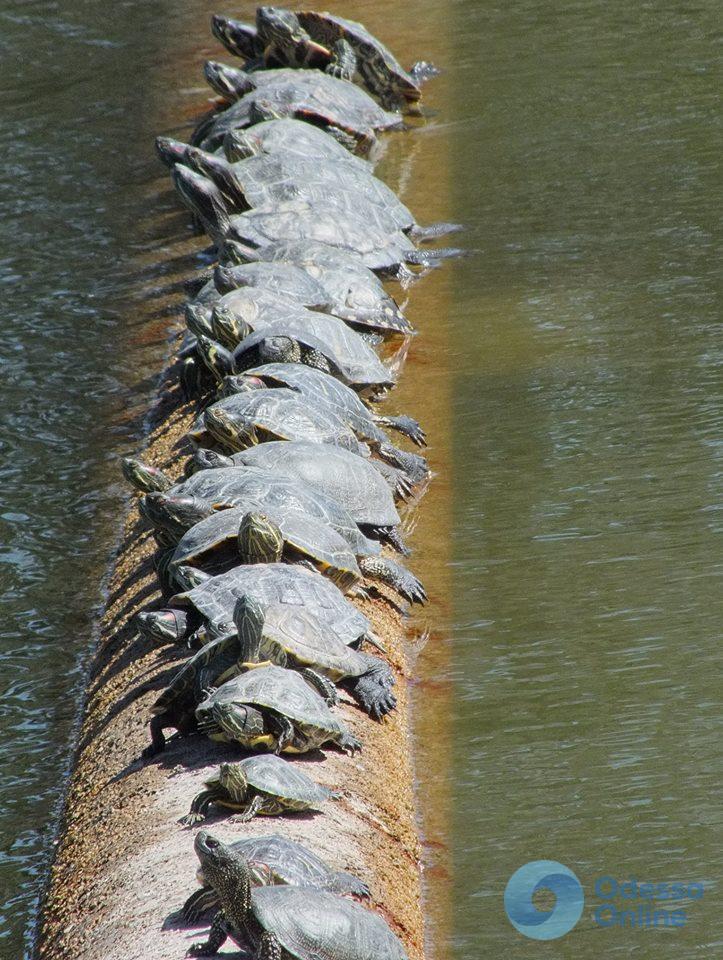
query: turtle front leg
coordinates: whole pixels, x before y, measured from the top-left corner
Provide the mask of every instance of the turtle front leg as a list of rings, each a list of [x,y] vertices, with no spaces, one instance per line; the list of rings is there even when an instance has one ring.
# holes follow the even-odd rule
[[[388,558],[380,556],[366,556],[359,559],[359,567],[366,577],[377,580],[392,587],[411,603],[424,604],[428,598],[425,590],[418,578],[403,566]]]
[[[283,960],[283,949],[277,938],[272,934],[268,932],[264,932],[258,942],[255,960]]]
[[[334,44],[332,48],[332,58],[326,68],[325,73],[343,80],[352,81],[357,69],[357,58],[355,53],[349,42],[343,39],[339,39]]]
[[[188,952],[190,956],[211,956],[217,954],[219,949],[228,938],[227,923],[226,918],[222,910],[216,914],[211,926],[208,939],[203,943],[198,943],[191,946]]]
[[[270,715],[268,723],[271,732],[276,740],[276,745],[274,751],[277,755],[283,752],[286,747],[293,742],[295,732],[294,727],[290,720],[286,717],[279,715]]]
[[[151,738],[151,743],[143,750],[141,755],[144,760],[149,760],[165,750],[166,744],[166,739],[163,731],[168,718],[165,714],[152,717],[149,727]]]
[[[187,898],[181,909],[181,915],[184,922],[191,924],[197,922],[206,912],[214,907],[218,905],[218,896],[212,888],[207,887],[203,887]]]
[[[208,789],[198,793],[192,801],[189,813],[178,821],[185,826],[192,826],[205,820],[210,806],[221,797],[217,790]]]
[[[338,693],[335,685],[330,679],[309,668],[307,668],[301,671],[301,675],[306,682],[314,689],[318,692],[329,706],[335,706],[338,702]]]
[[[263,810],[265,801],[263,797],[257,794],[245,808],[237,814],[230,818],[230,822],[235,823],[245,823],[250,821],[259,813]]]

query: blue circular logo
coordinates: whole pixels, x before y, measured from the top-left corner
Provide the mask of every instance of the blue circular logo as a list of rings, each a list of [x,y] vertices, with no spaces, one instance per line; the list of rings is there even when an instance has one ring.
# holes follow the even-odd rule
[[[516,871],[509,880],[504,893],[504,905],[510,922],[522,934],[535,940],[554,940],[568,933],[579,922],[584,906],[584,892],[581,884],[573,872],[558,861],[541,860],[527,863]],[[550,891],[556,899],[554,906],[548,911],[538,910],[532,899],[535,893],[542,889]]]

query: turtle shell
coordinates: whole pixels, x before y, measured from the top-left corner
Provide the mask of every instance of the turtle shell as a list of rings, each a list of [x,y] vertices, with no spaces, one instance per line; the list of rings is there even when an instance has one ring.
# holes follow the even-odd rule
[[[371,96],[359,87],[319,71],[284,68],[257,72],[250,76],[257,88],[212,119],[202,121],[193,134],[192,143],[207,150],[214,150],[222,145],[223,138],[228,130],[244,128],[253,124],[253,105],[258,100],[269,104],[282,118],[291,117],[300,112],[311,114],[331,126],[335,126],[361,137],[368,136],[371,131],[400,127],[403,123],[400,114],[382,109]]]
[[[298,960],[408,960],[405,951],[382,917],[354,902],[323,891],[286,886],[256,887],[252,892],[251,908],[256,921],[262,929],[274,935],[287,955]]]
[[[301,243],[293,241],[266,246],[261,253],[265,261],[228,268],[226,275],[232,282],[235,275],[245,283],[249,277],[253,280],[259,276],[265,288],[283,294],[273,288],[274,266],[284,264],[297,270],[302,270],[324,291],[325,305],[319,307],[345,320],[384,330],[393,330],[405,334],[413,333],[413,327],[375,274],[361,263],[357,257],[338,248],[320,243]],[[302,298],[319,295],[307,288],[305,293],[295,279],[296,291],[290,295],[308,308],[315,305]],[[246,268],[257,267],[256,271],[246,272]]]
[[[258,791],[299,804],[314,806],[323,802],[333,796],[334,792],[318,784],[300,770],[298,766],[272,754],[247,757],[239,763],[249,785]]]
[[[227,681],[202,702],[197,709],[197,715],[208,710],[214,705],[230,703],[247,704],[262,709],[269,709],[295,722],[309,738],[314,740],[319,744],[325,741],[319,737],[326,734],[334,736],[346,733],[346,726],[335,717],[321,696],[296,672],[273,665],[258,667]]]
[[[280,563],[239,566],[228,572],[211,578],[191,589],[175,595],[170,602],[172,606],[192,606],[221,633],[226,629],[225,625],[232,621],[236,601],[244,596],[252,596],[263,604],[280,603],[295,607],[305,607],[329,625],[347,643],[352,643],[361,638],[370,628],[369,621],[343,594],[330,580],[302,567]]]
[[[419,101],[421,94],[421,90],[413,78],[399,63],[389,50],[360,23],[339,17],[326,12],[302,11],[297,14],[300,23],[314,40],[331,48],[337,40],[345,39],[354,50],[357,56],[357,68],[370,90],[382,96],[391,91],[411,102]]]
[[[367,205],[361,218],[357,218],[353,210],[342,210],[332,204],[295,199],[290,201],[257,207],[249,212],[230,216],[233,231],[237,239],[254,247],[262,248],[270,243],[299,240],[322,242],[357,255],[364,265],[374,270],[392,270],[406,261],[409,254],[416,253],[416,247],[403,232],[389,230],[377,208]]]
[[[353,432],[331,409],[313,405],[296,391],[285,388],[277,388],[266,390],[256,390],[233,395],[218,401],[210,406],[206,412],[219,410],[240,422],[252,424],[258,434],[259,443],[268,440],[305,440],[316,443],[338,446],[361,456],[369,455],[369,449],[359,442]],[[192,439],[198,439],[198,424],[189,434]],[[204,421],[205,412],[199,420]]]
[[[270,386],[284,386],[296,391],[309,400],[316,402],[321,401],[326,405],[359,436],[363,439],[387,442],[388,438],[382,429],[375,423],[371,414],[358,395],[354,391],[334,377],[322,371],[300,364],[271,363],[246,370],[244,374],[257,377]]]
[[[292,609],[279,605],[271,605],[266,611],[260,660],[267,658],[275,662],[278,651],[290,657],[300,666],[315,669],[336,682],[346,678],[359,676],[368,670],[368,662],[340,640],[336,634],[318,618],[305,609]]]
[[[391,231],[399,230],[408,231],[416,225],[415,218],[390,187],[373,175],[370,170],[362,170],[332,161],[292,158],[282,155],[269,156],[258,155],[234,164],[233,169],[241,184],[246,200],[251,207],[269,206],[299,198],[320,207],[332,204],[363,219],[372,215],[381,227]]]
[[[275,472],[293,479],[299,479],[315,490],[338,501],[360,525],[393,526],[400,522],[389,486],[380,474],[370,462],[340,449],[329,447],[324,449],[322,457],[318,445],[301,442],[271,442],[234,454],[231,459],[238,465],[251,466]]]
[[[348,164],[352,167],[367,171],[372,168],[368,160],[351,154],[344,146],[326,132],[303,121],[290,118],[267,120],[247,129],[247,134],[258,146],[263,153],[270,156],[281,154],[288,157],[306,160],[332,160],[338,163]]]
[[[177,496],[194,496],[211,501],[220,509],[237,506],[247,513],[250,509],[271,510],[292,510],[324,522],[343,537],[356,556],[379,553],[379,545],[362,534],[355,521],[345,509],[333,499],[298,480],[273,472],[253,468],[241,469],[229,467],[199,471],[173,488],[172,493]]]
[[[346,582],[355,582],[361,578],[361,573],[349,545],[343,537],[321,521],[285,507],[272,509],[258,505],[257,509],[278,525],[284,539],[285,549],[291,548],[294,552],[312,560],[334,580],[341,578]],[[196,524],[183,535],[175,551],[171,563],[177,566],[183,564],[200,566],[212,559],[213,554],[224,554],[236,566],[239,561],[236,540],[241,519],[248,511],[243,508],[233,508],[215,513]]]

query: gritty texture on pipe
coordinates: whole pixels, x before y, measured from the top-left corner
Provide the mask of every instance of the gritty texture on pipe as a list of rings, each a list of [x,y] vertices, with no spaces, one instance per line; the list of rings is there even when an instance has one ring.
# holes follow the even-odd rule
[[[88,698],[56,852],[40,921],[37,960],[179,960],[193,942],[204,939],[207,926],[194,929],[179,924],[175,915],[187,896],[197,888],[193,832],[177,822],[220,761],[240,757],[233,747],[214,744],[200,736],[171,742],[166,752],[146,765],[137,760],[148,739],[147,722],[151,705],[188,653],[177,647],[157,648],[140,638],[130,624],[135,612],[161,602],[151,558],[155,545],[131,504],[113,574],[88,688]],[[355,872],[371,886],[373,906],[384,915],[407,948],[411,960],[420,960],[423,953],[423,924],[420,903],[419,848],[413,797],[413,776],[408,721],[408,662],[403,618],[384,599],[358,601],[385,644],[397,677],[398,709],[380,725],[364,715],[343,691],[339,714],[365,746],[354,758],[330,750],[293,761],[319,782],[342,792],[341,798],[327,803],[322,813],[278,818],[258,817],[248,824],[230,823],[227,817],[209,818],[209,827],[224,840],[276,832],[303,842],[337,868]],[[162,391],[144,459],[178,477],[189,451],[184,438],[195,411],[182,403],[169,378]],[[236,952],[231,943],[223,951]]]

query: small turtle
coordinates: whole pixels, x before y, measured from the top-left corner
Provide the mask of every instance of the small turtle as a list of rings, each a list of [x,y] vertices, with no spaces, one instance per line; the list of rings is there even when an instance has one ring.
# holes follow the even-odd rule
[[[312,565],[331,579],[345,593],[356,587],[362,574],[392,587],[410,602],[425,603],[426,594],[419,580],[400,564],[379,555],[378,548],[371,551],[353,550],[347,541],[321,520],[306,515],[286,504],[272,510],[266,507],[264,513],[241,507],[213,513],[189,529],[180,540],[170,562],[171,572],[180,566],[196,566],[208,572],[221,572],[241,563],[299,562]]]
[[[311,203],[302,199],[258,207],[246,213],[231,214],[221,192],[213,182],[183,166],[176,165],[171,172],[173,182],[182,200],[202,223],[212,240],[220,247],[229,240],[236,240],[248,246],[260,248],[282,241],[318,241],[356,254],[364,265],[375,271],[382,271],[392,275],[407,263],[429,268],[439,261],[461,253],[457,248],[434,248],[422,251],[415,247],[410,238],[400,230],[390,231],[375,207],[367,205],[361,217],[352,210],[346,211],[325,202]]]
[[[369,621],[330,580],[300,566],[280,563],[240,565],[218,576],[208,576],[197,585],[171,597],[168,608],[141,612],[136,617],[137,628],[145,635],[162,642],[178,642],[189,638],[201,625],[206,625],[214,636],[228,635],[237,599],[248,596],[266,606],[276,603],[308,608],[333,629],[344,642],[349,644],[367,639],[377,643],[371,632]],[[184,569],[178,567],[177,574]]]
[[[408,960],[404,949],[383,918],[352,901],[324,891],[289,886],[251,887],[252,872],[248,860],[240,853],[202,830],[196,834],[194,845],[205,880],[216,892],[221,909],[214,919],[207,941],[193,946],[190,951],[193,956],[215,955],[229,936],[245,948],[249,947],[257,960]]]
[[[369,887],[362,880],[350,873],[334,870],[324,861],[302,844],[278,835],[244,838],[230,843],[231,850],[239,851],[249,861],[253,872],[252,883],[256,885],[287,885],[320,889],[339,895],[367,899],[370,895]],[[218,896],[206,880],[200,867],[196,877],[202,887],[187,899],[181,911],[183,919],[188,923],[195,923],[207,912],[218,907]]]
[[[254,126],[239,129],[230,128],[225,135],[221,147],[217,148],[228,161],[234,163],[260,155],[273,156],[281,154],[289,157],[310,160],[329,160],[368,171],[373,168],[369,159],[350,152],[350,146],[344,136],[335,135],[303,121],[278,115],[270,102],[257,98],[254,107]],[[352,141],[351,150],[356,145]],[[184,162],[180,159],[173,162]]]
[[[274,754],[249,757],[239,762],[221,764],[217,775],[205,781],[205,788],[192,801],[189,814],[182,818],[182,824],[193,825],[205,820],[209,807],[215,805],[240,811],[232,820],[239,822],[248,822],[257,815],[275,816],[288,812],[298,812],[319,808],[326,800],[338,798],[338,794],[318,784],[302,772],[298,767]]]
[[[241,98],[229,108],[202,121],[192,135],[191,142],[207,150],[214,150],[222,145],[225,134],[230,130],[246,128],[257,120],[256,104],[260,102],[266,109],[271,108],[283,118],[303,119],[333,131],[340,130],[356,141],[359,149],[366,153],[376,141],[375,131],[403,127],[401,114],[384,110],[367,93],[357,86],[318,71],[297,71],[293,69],[281,69],[250,74],[209,60],[204,69],[206,79],[214,89],[227,99]]]
[[[215,742],[238,742],[244,749],[280,753],[302,753],[315,750],[329,742],[343,751],[352,754],[361,749],[361,744],[348,730],[344,723],[332,714],[327,702],[307,679],[297,672],[272,665],[261,665],[226,682],[200,703],[196,710],[197,726]]]

